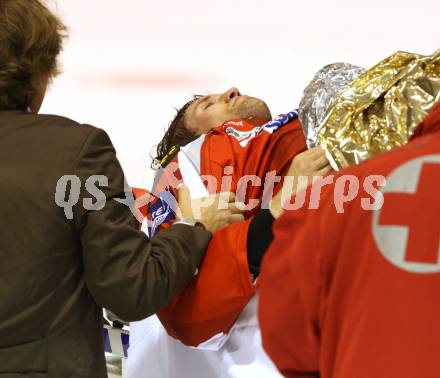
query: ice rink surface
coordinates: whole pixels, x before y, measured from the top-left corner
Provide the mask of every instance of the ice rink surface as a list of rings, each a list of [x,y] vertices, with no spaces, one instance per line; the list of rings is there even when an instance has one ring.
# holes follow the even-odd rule
[[[397,50],[430,54],[440,47],[440,30],[438,26],[439,2],[435,0],[423,0],[415,2],[404,0],[372,0],[363,2],[348,0],[325,1],[259,0],[185,1],[115,0],[48,0],[48,4],[59,13],[69,27],[69,35],[62,58],[62,75],[56,79],[43,105],[42,112],[58,114],[105,129],[111,137],[130,184],[134,186],[150,187],[153,173],[150,169],[150,153],[174,114],[174,108],[182,105],[194,94],[214,93],[236,85],[243,92],[266,100],[274,115],[285,112],[297,106],[304,87],[319,68],[328,63],[343,61],[369,67]]]

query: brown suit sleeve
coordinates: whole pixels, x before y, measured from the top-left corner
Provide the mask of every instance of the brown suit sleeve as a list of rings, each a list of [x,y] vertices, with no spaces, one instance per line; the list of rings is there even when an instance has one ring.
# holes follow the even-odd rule
[[[103,130],[95,129],[88,138],[78,158],[76,173],[82,183],[80,200],[74,213],[74,223],[81,240],[86,283],[94,299],[99,306],[109,309],[126,321],[135,321],[146,317],[156,312],[164,306],[189,283],[201,261],[211,237],[209,232],[184,225],[176,225],[158,235],[150,240],[144,233],[138,230],[138,224],[129,207],[116,201],[117,198],[125,198],[124,185],[124,175],[109,137]],[[105,205],[101,210],[85,211],[82,202],[83,198],[94,198],[84,188],[87,178],[93,175],[102,175],[108,177],[108,187],[98,187],[106,195]]]

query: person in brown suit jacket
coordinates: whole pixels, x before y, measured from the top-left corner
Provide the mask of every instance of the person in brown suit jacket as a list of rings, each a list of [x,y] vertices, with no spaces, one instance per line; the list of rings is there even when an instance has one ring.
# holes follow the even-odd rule
[[[80,124],[66,118],[38,114],[48,82],[56,74],[56,59],[61,49],[64,28],[60,21],[37,0],[0,0],[0,308],[0,378],[66,378],[70,377],[97,378],[107,377],[103,348],[102,307],[108,308],[127,321],[139,320],[156,312],[189,283],[201,261],[212,232],[243,217],[234,210],[214,211],[215,204],[203,210],[201,221],[209,231],[196,227],[193,218],[186,224],[177,224],[151,240],[138,229],[138,222],[129,207],[114,199],[125,198],[124,175],[109,137],[103,130]],[[77,176],[82,184],[79,198],[69,219],[55,194],[59,179],[67,175]],[[101,210],[85,210],[83,199],[93,198],[85,188],[85,181],[92,175],[102,175],[108,179],[108,185],[99,186],[106,199]],[[180,208],[189,209],[191,204],[186,199]]]

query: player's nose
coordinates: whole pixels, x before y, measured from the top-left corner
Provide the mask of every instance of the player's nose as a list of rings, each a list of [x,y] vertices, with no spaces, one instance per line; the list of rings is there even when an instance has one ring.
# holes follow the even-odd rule
[[[223,93],[221,97],[225,102],[228,102],[241,95],[240,91],[236,87],[232,87]]]

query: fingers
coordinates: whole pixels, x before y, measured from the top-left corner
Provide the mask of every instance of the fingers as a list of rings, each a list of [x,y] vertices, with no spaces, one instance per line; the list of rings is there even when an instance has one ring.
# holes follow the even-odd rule
[[[185,186],[181,186],[178,190],[178,205],[177,218],[185,218],[192,219],[193,217],[193,203],[191,199],[189,189]]]
[[[241,202],[234,202],[228,204],[228,211],[229,211],[233,214],[241,214],[245,212],[246,211],[246,207],[245,203]]]
[[[236,197],[235,193],[231,192],[222,192],[220,193],[212,194],[205,197],[198,198],[193,200],[196,201],[214,203],[222,202],[227,203],[235,202]],[[188,196],[190,199],[190,194],[188,189],[186,186],[182,186],[179,190],[179,199],[180,197],[180,192],[181,190],[184,196]]]
[[[241,222],[245,220],[244,216],[241,214],[232,214],[227,211],[229,210],[221,210],[216,212],[206,219],[202,219],[202,223],[204,224],[207,229],[213,233],[230,225],[234,223]]]
[[[324,155],[325,155],[325,150],[321,148],[323,147],[317,146],[315,147],[310,149],[303,153],[305,157],[306,156],[314,160],[319,158]]]
[[[244,216],[240,214],[231,214],[228,218],[229,224],[240,222],[245,220]]]
[[[332,168],[329,163],[328,165],[323,168],[317,172],[317,175],[320,176],[324,176],[328,174],[334,170]]]
[[[230,214],[230,215],[223,217],[223,218],[219,224],[219,229],[227,227],[232,224],[244,221],[245,219],[243,215],[237,214]]]
[[[235,193],[231,192],[223,192],[218,194],[217,195],[218,199],[227,203],[231,203],[235,202],[236,197]]]
[[[223,192],[216,195],[210,197],[208,197],[212,199],[212,205],[217,207],[217,209],[225,210],[230,208],[234,206],[237,207],[238,205],[235,193],[229,192]]]
[[[314,165],[316,170],[318,170],[322,169],[328,165],[329,165],[329,162],[325,154],[326,153],[324,153],[315,160],[314,161]]]
[[[296,156],[293,160],[289,169],[288,174],[290,176],[312,176],[317,175],[320,170],[324,168],[329,164],[325,151],[319,146],[318,146],[311,149]]]
[[[187,203],[191,201],[191,198],[189,188],[184,185],[182,185],[182,186],[178,188],[178,193],[179,205],[182,201],[182,203]]]

